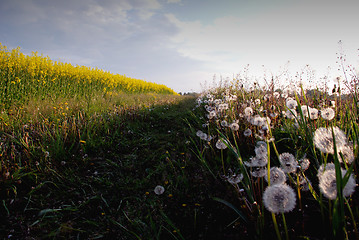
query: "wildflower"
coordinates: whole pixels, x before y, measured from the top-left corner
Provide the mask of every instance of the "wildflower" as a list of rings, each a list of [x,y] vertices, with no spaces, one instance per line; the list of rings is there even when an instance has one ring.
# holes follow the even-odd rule
[[[242,181],[243,177],[243,174],[230,174],[229,176],[225,176],[225,180],[229,182],[229,183],[233,185],[237,184]]]
[[[286,173],[288,173],[295,172],[297,167],[297,163],[295,157],[291,153],[287,153],[287,152],[279,155],[279,159],[281,166],[282,170]]]
[[[251,129],[246,129],[243,133],[243,134],[245,137],[249,137],[252,133]]]
[[[335,169],[329,169],[324,171],[324,172],[319,179],[319,187],[324,196],[328,198],[328,199],[335,200],[337,196],[336,175]],[[352,174],[349,177],[348,181],[344,187],[343,190],[343,196],[346,197],[350,196],[355,191],[356,183],[354,178]],[[342,169],[341,170],[342,177],[346,174],[346,170]]]
[[[286,180],[286,176],[282,169],[281,169],[277,167],[272,167],[270,170],[270,185],[279,184],[284,184]],[[268,175],[267,173],[264,177],[267,182],[268,182]]]
[[[211,119],[215,117],[217,116],[215,115],[217,115],[215,110],[213,110],[209,112],[208,118]]]
[[[296,198],[294,190],[292,188],[285,184],[274,184],[276,185],[271,185],[267,187],[263,194],[263,202],[268,211],[269,211],[276,214],[279,213],[289,212],[293,210],[295,208],[296,202]]]
[[[216,141],[216,147],[219,149],[226,149],[227,147],[227,146],[224,141],[221,140],[221,139],[218,139],[217,143]]]
[[[218,105],[222,103],[222,100],[220,99],[215,99],[214,102],[215,105]]]
[[[165,190],[163,186],[157,185],[154,190],[155,194],[159,195],[163,194]]]
[[[322,164],[319,168],[317,173],[317,177],[320,179],[324,172],[324,171],[328,170],[332,170],[334,169],[335,171],[335,167],[334,163],[329,163],[325,164]]]
[[[226,103],[221,104],[219,106],[219,110],[223,110],[222,111],[224,110],[228,110],[229,109],[229,105]]]
[[[196,133],[196,137],[197,136],[202,140],[207,141],[211,141],[212,137],[211,136],[206,134],[207,133],[204,133],[200,130],[199,129]]]
[[[265,118],[260,117],[260,115],[255,115],[255,116],[250,118],[250,123],[253,125],[255,125],[259,127],[263,126],[266,122],[265,123]]]
[[[299,178],[299,185],[302,191],[307,191],[311,188],[308,187],[312,185],[311,181],[308,178],[301,176]]]
[[[260,99],[255,99],[255,104],[258,105],[261,103]]]
[[[306,105],[302,105],[301,107],[301,111],[302,111],[304,117],[308,118],[309,114],[308,109],[310,108]]]
[[[267,165],[268,160],[267,155],[256,155],[258,156],[252,157],[248,160],[250,161],[245,161],[244,164],[249,167],[263,167]]]
[[[340,152],[338,152],[338,158],[339,162],[343,162],[343,160],[342,155],[344,158],[345,162],[350,164],[351,163],[354,161],[354,156],[353,147],[348,145],[346,145],[341,147]]]
[[[249,115],[250,117],[253,113],[253,109],[250,107],[246,107],[244,110],[244,115],[248,117]]]
[[[278,99],[280,97],[280,93],[278,92],[274,92],[273,94],[274,98]]]
[[[256,146],[255,149],[256,156],[260,156],[267,157],[268,152],[267,151],[267,145],[265,144],[260,144]]]
[[[276,113],[270,113],[269,116],[273,118],[275,118],[279,115]]]
[[[310,119],[314,120],[318,119],[319,113],[319,111],[315,108],[309,108],[309,113]]]
[[[290,109],[286,111],[285,114],[288,119],[295,119],[297,117],[297,113],[294,109]]]
[[[263,177],[266,175],[267,171],[265,167],[255,167],[255,169],[254,167],[250,173],[253,177],[258,177],[256,178]]]
[[[232,131],[238,131],[239,130],[239,126],[238,123],[232,123],[228,126],[230,127]]]
[[[227,121],[223,120],[221,122],[221,126],[224,127],[228,127],[228,125]]]
[[[321,152],[334,154],[334,146],[332,130],[322,127],[320,127],[315,131],[313,141],[315,145]],[[336,144],[336,145],[338,152],[342,149],[341,148],[347,144],[347,138],[344,132],[337,127],[333,127]]]
[[[294,109],[296,108],[298,104],[297,105],[297,101],[295,101],[295,100],[291,98],[287,98],[286,102],[286,106],[290,109]]]
[[[298,161],[299,163],[299,165],[302,170],[303,171],[307,170],[309,168],[310,162],[308,158],[303,157],[303,158]]]
[[[331,108],[324,108],[326,109],[322,109],[321,112],[321,117],[326,120],[328,120],[328,121],[333,119],[335,115],[335,111]]]

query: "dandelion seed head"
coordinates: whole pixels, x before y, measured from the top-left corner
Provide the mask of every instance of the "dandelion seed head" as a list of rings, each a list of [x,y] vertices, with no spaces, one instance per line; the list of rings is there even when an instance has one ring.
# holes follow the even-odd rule
[[[263,167],[267,165],[268,161],[267,155],[257,155],[254,157],[252,157],[248,160],[250,161],[245,162],[246,167],[247,166],[256,167]]]
[[[252,133],[251,129],[246,129],[243,133],[244,136],[247,137],[251,136]]]
[[[319,111],[315,108],[309,108],[309,113],[310,119],[314,120],[318,119],[319,115]]]
[[[246,107],[244,110],[244,115],[247,117],[252,115],[253,113],[253,109],[250,107]]]
[[[236,122],[232,123],[229,125],[229,126],[232,131],[238,131],[239,130],[239,126],[238,123],[234,123]]]
[[[295,109],[297,106],[298,105],[296,100],[295,100],[291,98],[287,98],[286,102],[286,106],[290,109]]]
[[[308,118],[309,114],[308,110],[308,106],[307,105],[303,105],[301,106],[301,110],[302,112],[304,117]]]
[[[281,166],[282,170],[286,173],[288,173],[295,172],[297,169],[297,162],[293,154],[289,153],[286,152],[279,155],[279,159]]]
[[[304,171],[308,169],[310,165],[310,160],[307,158],[303,158],[299,160],[299,164],[301,165],[299,165],[302,171]]]
[[[233,185],[237,184],[242,181],[243,177],[243,174],[234,174],[230,173],[229,175],[224,177],[224,179],[228,182]]]
[[[222,120],[221,123],[222,128],[223,127],[227,127],[228,125],[227,121],[226,120]]]
[[[335,169],[326,169],[319,179],[319,186],[320,190],[326,198],[333,200],[335,200],[337,196],[337,192],[336,175]],[[343,189],[343,195],[346,197],[350,196],[355,190],[356,185],[355,180],[352,174],[351,174],[346,184]],[[342,169],[341,170],[342,177],[346,174],[346,170]]]
[[[341,154],[343,155],[344,159],[345,162],[350,164],[354,161],[355,157],[354,156],[353,147],[348,145],[346,145],[341,147],[340,152],[338,152],[338,158],[339,162],[343,162],[343,158],[342,158]]]
[[[250,173],[253,177],[255,177],[260,178],[265,176],[267,172],[266,168],[262,167],[254,167]]]
[[[267,147],[266,145],[260,145],[256,146],[254,151],[255,151],[257,157],[263,157],[267,158],[268,154]]]
[[[165,190],[163,186],[159,185],[157,185],[154,190],[154,191],[156,195],[160,195],[164,193]]]
[[[282,169],[281,169],[277,167],[272,167],[270,170],[270,185],[278,184],[282,184],[286,182],[286,176]],[[267,182],[268,182],[268,175],[267,173],[264,177]]]
[[[221,111],[228,110],[229,109],[229,105],[226,103],[222,103],[223,104],[219,104],[218,108],[220,112]]]
[[[302,191],[308,191],[310,190],[309,186],[312,185],[311,181],[309,179],[302,176],[300,176],[299,179],[299,185]]]
[[[214,118],[214,116],[215,118],[217,114],[215,110],[211,111],[210,110],[208,117],[210,119]]]
[[[329,121],[333,119],[335,115],[335,111],[331,108],[324,108],[326,109],[322,109],[321,112],[321,117],[324,119]]]
[[[226,144],[220,139],[218,139],[216,143],[216,147],[217,149],[221,149],[222,150],[227,148]]]
[[[314,134],[313,141],[315,145],[321,152],[326,153],[334,154],[334,146],[332,130],[328,128],[321,127],[316,130]],[[336,144],[337,150],[340,151],[342,147],[346,145],[347,143],[347,138],[344,132],[337,127],[333,128]]]
[[[286,111],[285,114],[288,119],[295,119],[297,117],[297,113],[294,109],[290,109]]]
[[[288,212],[292,211],[295,207],[296,203],[296,196],[294,191],[292,188],[285,184],[274,184],[276,185],[271,185],[267,187],[263,194],[263,202],[267,210],[275,214]]]

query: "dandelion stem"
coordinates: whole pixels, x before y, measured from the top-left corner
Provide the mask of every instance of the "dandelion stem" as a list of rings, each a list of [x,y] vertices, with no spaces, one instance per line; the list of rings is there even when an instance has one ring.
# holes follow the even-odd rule
[[[286,222],[285,215],[286,214],[282,213],[282,217],[285,230],[286,240],[289,240],[289,238],[287,226]]]
[[[274,225],[277,237],[278,240],[282,240],[279,230],[278,225],[276,219],[276,217],[274,213],[272,213],[272,218]]]

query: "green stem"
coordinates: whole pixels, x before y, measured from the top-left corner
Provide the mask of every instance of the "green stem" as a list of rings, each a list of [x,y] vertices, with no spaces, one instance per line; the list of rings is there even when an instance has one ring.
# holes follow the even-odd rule
[[[272,213],[272,218],[274,225],[277,237],[278,240],[282,240],[279,230],[278,225],[276,219],[276,217],[274,213]]]
[[[288,230],[285,217],[284,213],[282,213],[282,217],[285,230],[286,240],[289,240]]]

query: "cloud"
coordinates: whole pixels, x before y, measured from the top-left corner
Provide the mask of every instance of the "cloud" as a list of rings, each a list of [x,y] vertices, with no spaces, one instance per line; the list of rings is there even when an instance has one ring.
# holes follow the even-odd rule
[[[167,0],[167,3],[179,3],[182,1],[180,0]]]
[[[300,3],[292,2],[289,4],[267,8],[263,5],[264,9],[258,10],[261,14],[250,14],[246,16],[238,15],[230,15],[219,17],[210,22],[182,20],[173,14],[167,14],[166,16],[170,22],[177,26],[179,30],[178,34],[172,37],[172,41],[177,45],[176,49],[183,56],[207,62],[208,69],[225,73],[234,73],[243,68],[246,64],[250,64],[255,71],[262,72],[262,65],[276,72],[289,61],[296,71],[308,64],[325,71],[327,66],[335,65],[338,42],[341,39],[350,43],[359,42],[359,36],[354,33],[355,23],[359,21],[358,15],[354,13],[354,6],[340,3],[336,4],[327,2],[314,3],[310,2]]]

